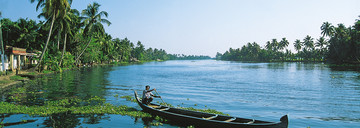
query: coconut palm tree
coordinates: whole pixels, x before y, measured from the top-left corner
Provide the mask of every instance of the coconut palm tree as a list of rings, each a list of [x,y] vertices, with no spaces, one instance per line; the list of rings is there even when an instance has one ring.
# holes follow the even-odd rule
[[[44,13],[44,17],[46,18],[47,22],[51,21],[50,28],[48,35],[48,37],[42,52],[38,63],[35,67],[34,70],[38,68],[38,67],[41,63],[47,49],[48,43],[49,43],[52,32],[53,26],[56,18],[61,18],[65,15],[68,8],[70,8],[70,3],[71,5],[72,0],[37,0],[38,2],[36,9],[37,10],[40,8],[42,8],[42,12]],[[31,0],[31,3],[35,2],[35,0]]]
[[[1,23],[1,19],[0,21],[0,45],[1,49],[0,50],[1,50],[0,55],[1,53],[2,67],[2,71],[5,72],[6,71],[5,68],[5,62],[4,61],[5,57],[3,56],[5,56],[4,51],[5,53],[4,48],[2,34],[2,30],[1,25],[2,27]],[[1,10],[0,12],[0,19],[2,17]]]
[[[300,49],[301,51],[302,45],[302,44],[300,40],[298,39],[296,39],[294,45],[295,49],[299,54]]]
[[[99,4],[96,2],[92,3],[94,4],[89,4],[87,7],[87,9],[84,9],[81,14],[82,14],[83,17],[80,17],[85,25],[84,33],[83,33],[89,40],[87,44],[83,50],[79,55],[76,60],[77,62],[81,56],[87,48],[91,42],[92,34],[95,32],[99,32],[104,33],[104,29],[102,23],[106,23],[108,26],[112,23],[106,19],[101,18],[104,17],[102,16],[108,17],[108,13],[104,11],[99,12],[99,10],[100,4]]]
[[[333,36],[335,29],[334,31],[334,27],[331,23],[327,22],[324,22],[320,28],[322,32],[321,33],[323,37],[325,36],[329,36],[329,37]]]
[[[319,47],[320,54],[322,58],[324,57],[327,47],[328,43],[324,37],[320,37],[315,44],[316,47]]]
[[[23,47],[28,48],[34,48],[30,46],[30,45],[35,42],[38,35],[39,34],[37,30],[39,28],[35,21],[31,20],[29,20],[21,18],[22,19],[19,19],[16,25],[17,29],[18,27],[18,32],[19,38],[15,41],[18,43]]]
[[[272,46],[270,41],[267,41],[265,47],[267,50],[272,50]]]
[[[283,39],[279,42],[279,49],[282,50],[286,48],[289,44],[288,40],[284,37],[285,38],[281,38]]]
[[[310,36],[308,35],[304,38],[303,43],[304,48],[308,50],[308,51],[312,51],[314,48],[314,40],[313,42],[314,39]]]
[[[329,43],[330,43],[329,48],[329,59],[333,60],[338,63],[343,63],[348,59],[352,56],[350,56],[348,55],[351,47],[349,46],[351,38],[349,34],[350,29],[346,28],[344,24],[338,24],[338,25],[335,29],[335,31],[333,37],[330,38]]]
[[[305,54],[304,58],[307,59],[311,59],[309,58],[313,57],[313,53],[315,48],[314,47],[314,43],[313,39],[314,40],[311,36],[307,35],[303,40],[303,42],[302,42],[304,47],[303,50],[304,56]]]
[[[324,37],[320,37],[315,44],[316,47],[319,47],[320,51],[323,51],[325,48],[326,50],[326,48],[328,44],[328,43]]]
[[[77,20],[78,18],[79,20],[79,14],[78,10],[74,9],[70,9],[69,12],[68,10],[65,17],[67,17],[60,20],[61,22],[60,21],[61,25],[61,28],[64,34],[64,43],[62,52],[61,57],[59,64],[60,65],[61,65],[63,60],[64,54],[66,51],[67,37],[69,33],[72,37],[73,35],[73,33],[76,33],[71,30],[77,30],[75,29],[71,29],[74,28],[78,25]]]
[[[297,52],[298,57],[300,57],[300,49],[301,51],[302,46],[302,42],[298,39],[296,39],[294,45],[294,47]],[[302,58],[300,58],[300,59],[301,59]]]
[[[279,50],[279,41],[278,43],[277,39],[272,39],[271,42],[272,49],[275,53],[276,52]]]

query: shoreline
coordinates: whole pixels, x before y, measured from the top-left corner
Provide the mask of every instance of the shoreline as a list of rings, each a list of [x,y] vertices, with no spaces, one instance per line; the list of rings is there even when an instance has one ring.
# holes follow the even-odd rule
[[[32,69],[22,70],[17,76],[14,72],[9,71],[11,72],[9,74],[4,76],[0,76],[0,81],[4,81],[0,83],[0,93],[6,92],[7,91],[15,87],[20,87],[24,85],[29,81],[34,80],[40,77],[42,77],[42,75],[54,74],[71,70],[76,70],[82,68],[87,68],[95,66],[113,66],[115,65],[120,66],[124,66],[134,64],[141,64],[149,62],[153,62],[151,61],[140,61],[138,62],[129,62],[109,63],[110,64],[102,63],[89,65],[85,65],[78,67],[70,68],[72,69],[65,68],[60,71],[43,70],[42,72],[32,71],[28,71]],[[294,63],[321,63],[325,64],[329,66],[340,67],[360,67],[360,64],[332,64],[326,63],[322,61],[312,61],[308,62],[300,61],[276,61],[268,62],[248,61],[236,61],[234,62],[251,63],[281,63],[285,62]],[[232,61],[230,60],[219,60],[222,61]],[[15,80],[12,80],[11,77],[15,77]],[[158,61],[161,62],[163,61]]]
[[[0,76],[0,93],[3,93],[7,91],[16,87],[20,87],[23,86],[29,82],[29,81],[34,80],[43,76],[44,75],[54,74],[62,72],[64,72],[72,70],[77,70],[81,68],[90,68],[94,66],[113,66],[115,65],[120,66],[124,66],[134,64],[140,64],[149,62],[153,62],[151,61],[146,61],[142,62],[128,62],[110,63],[111,64],[102,63],[89,65],[85,65],[78,67],[70,68],[64,68],[59,71],[44,70],[41,72],[33,71],[29,71],[32,69],[21,70],[18,75],[14,72],[10,71],[7,72],[10,72],[6,75],[5,76],[3,75]]]

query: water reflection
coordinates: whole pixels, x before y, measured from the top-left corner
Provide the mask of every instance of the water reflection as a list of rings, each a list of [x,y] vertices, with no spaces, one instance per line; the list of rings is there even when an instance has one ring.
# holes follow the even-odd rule
[[[109,115],[101,114],[87,114],[83,115],[79,114],[71,114],[71,112],[64,112],[66,113],[62,113],[52,114],[45,119],[43,123],[44,126],[47,127],[54,127],[52,128],[62,127],[71,128],[81,126],[81,124],[99,124],[101,120],[107,120],[111,117]]]
[[[44,120],[43,125],[46,127],[60,128],[61,127],[72,128],[80,125],[81,124],[80,122],[79,115],[75,115],[70,113],[71,112],[64,112],[66,113],[62,113],[52,114],[50,115]]]
[[[23,124],[32,123],[36,121],[38,120],[36,119],[23,119],[10,122],[4,122],[6,118],[12,118],[10,117],[14,114],[0,114],[0,126],[14,126]]]
[[[108,72],[111,71],[111,67],[97,66],[99,67],[87,68],[83,68],[78,71],[68,71],[63,73],[47,76],[37,80],[37,81],[28,87],[32,88],[36,88],[35,89],[43,91],[43,98],[50,100],[54,100],[66,98],[70,98],[74,97],[82,99],[86,99],[95,96],[102,97],[106,96],[105,95],[106,86],[110,84],[109,83],[106,78],[108,77]]]
[[[97,66],[99,67],[87,68],[83,68],[79,70],[72,71],[68,71],[61,73],[49,75],[44,76],[36,80],[30,82],[26,85],[22,87],[13,89],[1,95],[4,102],[11,102],[17,104],[30,106],[35,105],[44,105],[44,102],[48,100],[56,100],[68,98],[72,99],[75,98],[83,99],[85,100],[90,98],[96,96],[103,98],[106,96],[106,86],[110,84],[107,79],[108,75],[108,72],[112,70],[112,68],[108,66]],[[94,114],[86,115],[80,115],[72,114],[69,112],[65,113],[51,114],[44,120],[43,124],[47,127],[75,127],[81,124],[79,117],[85,118],[83,123],[94,124],[98,124],[102,119],[111,118],[108,116]],[[23,124],[26,122],[30,123],[36,120],[25,120],[23,121],[3,124],[8,125]],[[3,114],[2,120],[9,119],[13,119],[9,115]]]
[[[134,90],[141,90],[148,84],[158,89],[164,100],[176,106],[180,104],[185,107],[212,108],[235,116],[275,121],[284,114],[290,114],[290,127],[294,128],[315,127],[354,127],[360,125],[360,77],[359,68],[347,68],[330,66],[320,63],[247,63],[207,60],[194,62],[188,61],[177,61],[153,62],[142,65],[134,65],[119,67],[102,67],[84,68],[77,71],[70,71],[41,78],[25,87],[25,91],[34,93],[18,93],[7,95],[2,98],[8,102],[15,102],[19,104],[40,105],[47,100],[54,100],[66,98],[74,98],[87,99],[94,96],[105,98],[107,102],[117,105],[124,105],[140,108],[135,104],[114,96],[132,95]],[[52,114],[48,117],[33,117],[39,125],[46,127],[60,126],[59,123],[65,123],[64,126],[73,127],[114,127],[118,126],[129,127],[138,127],[151,126],[155,118],[132,118],[128,116],[114,115],[98,115],[94,114],[82,115],[67,113]],[[183,125],[170,122],[166,122],[163,127],[177,127]],[[5,121],[15,119],[16,115],[4,117]],[[15,95],[19,98],[16,100],[9,98]],[[29,127],[37,127],[36,124]]]
[[[334,71],[355,71],[360,72],[360,66],[329,66],[330,69]]]

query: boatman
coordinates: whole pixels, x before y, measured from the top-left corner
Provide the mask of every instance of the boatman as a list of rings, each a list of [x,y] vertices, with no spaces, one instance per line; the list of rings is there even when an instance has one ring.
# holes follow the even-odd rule
[[[150,91],[150,86],[148,85],[146,85],[146,89],[143,91],[142,102],[144,104],[149,104],[153,99],[153,97],[160,98],[160,96],[157,96],[153,95],[151,91],[155,91],[153,90],[157,91],[156,90],[155,88],[151,90]]]

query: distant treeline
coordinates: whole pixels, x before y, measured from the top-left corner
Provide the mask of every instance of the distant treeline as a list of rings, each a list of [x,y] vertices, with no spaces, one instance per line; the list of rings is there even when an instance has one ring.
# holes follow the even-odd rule
[[[211,58],[210,56],[206,56],[200,55],[201,56],[195,55],[188,55],[180,54],[182,55],[178,54],[173,54],[169,55],[170,60],[196,60],[207,59],[211,59]]]
[[[353,26],[345,27],[345,24],[338,24],[337,27],[328,22],[324,22],[320,28],[322,36],[317,39],[315,39],[308,35],[302,40],[297,39],[293,44],[297,53],[294,53],[287,49],[289,42],[286,38],[282,38],[279,42],[277,39],[272,39],[271,41],[267,41],[265,47],[263,48],[255,42],[247,44],[240,48],[235,49],[231,48],[223,54],[217,52],[216,59],[220,60],[241,61],[271,62],[274,61],[325,61],[330,63],[341,64],[360,64],[360,19],[357,19]]]
[[[42,17],[46,20],[44,21],[37,22],[31,19],[25,19],[21,18],[16,21],[12,21],[7,18],[1,19],[1,25],[0,32],[2,32],[1,40],[4,42],[4,46],[8,45],[21,48],[25,48],[29,51],[37,51],[39,56],[35,58],[39,62],[35,69],[61,70],[61,68],[70,68],[79,64],[90,63],[115,63],[140,62],[158,60],[181,59],[191,59],[206,58],[202,56],[181,56],[169,54],[164,49],[150,48],[146,49],[140,40],[135,43],[126,38],[122,39],[114,38],[105,31],[103,24],[109,25],[112,23],[106,19],[109,14],[105,11],[100,11],[100,4],[95,2],[88,5],[86,9],[82,10],[81,13],[75,9],[70,9],[71,1],[66,0],[60,1],[46,1],[38,0],[37,9],[42,11],[37,17]],[[36,2],[34,0],[30,2]]]

